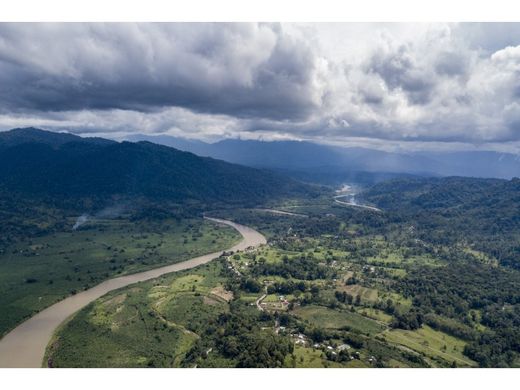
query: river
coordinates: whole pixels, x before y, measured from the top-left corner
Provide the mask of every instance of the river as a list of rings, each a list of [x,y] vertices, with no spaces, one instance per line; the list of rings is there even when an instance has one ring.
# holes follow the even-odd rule
[[[113,290],[136,283],[156,278],[162,275],[192,268],[210,261],[220,256],[223,251],[218,251],[177,263],[134,274],[122,276],[107,280],[94,287],[62,300],[43,310],[19,325],[0,340],[0,367],[41,367],[47,345],[58,327],[68,318],[91,302]],[[243,250],[249,247],[256,247],[266,243],[266,238],[260,233],[246,226],[229,221],[215,218],[205,217],[205,219],[230,226],[237,230],[243,237],[242,241],[226,251],[232,251]]]

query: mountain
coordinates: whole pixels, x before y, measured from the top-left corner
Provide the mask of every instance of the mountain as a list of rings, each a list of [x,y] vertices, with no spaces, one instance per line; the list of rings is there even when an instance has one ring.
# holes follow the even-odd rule
[[[183,138],[176,137],[165,135],[155,135],[133,134],[126,136],[125,140],[132,142],[137,142],[146,141],[162,145],[171,147],[182,151],[186,151],[202,156],[210,156],[208,153],[212,145],[202,141]]]
[[[135,135],[128,140],[145,140],[174,147],[200,155],[212,157],[235,163],[256,167],[274,169],[302,180],[330,183],[339,183],[355,178],[368,182],[376,182],[398,176],[409,175],[432,176],[461,176],[501,178],[510,179],[520,173],[520,156],[512,154],[489,151],[423,152],[397,153],[365,148],[343,147],[325,145],[301,141],[264,141],[228,139],[213,143],[208,143],[163,135],[157,136]]]
[[[109,197],[120,196],[170,200],[178,202],[190,201],[235,203],[240,202],[260,202],[271,198],[305,193],[313,188],[276,173],[237,165],[209,158],[204,158],[168,147],[147,142],[117,142],[99,139],[83,138],[69,134],[56,133],[33,129],[16,129],[0,134],[0,188],[24,194],[74,198],[89,197]]]
[[[15,146],[27,143],[35,143],[44,144],[55,148],[65,144],[75,142],[96,144],[103,145],[113,144],[115,141],[94,137],[83,138],[69,133],[50,132],[30,127],[28,128],[19,128],[4,132],[0,132],[0,148]]]
[[[458,152],[423,152],[421,155],[436,162],[436,171],[443,176],[466,176],[488,178],[499,178],[510,179],[520,175],[520,155],[490,151],[460,151]]]
[[[251,140],[227,139],[213,143],[206,143],[199,141],[167,136],[132,135],[126,138],[131,141],[148,141],[173,147],[203,156],[213,157],[227,161],[256,167],[288,169],[305,169],[324,166],[341,165],[343,160],[341,154],[328,147],[308,142],[290,141],[282,141],[268,142]]]

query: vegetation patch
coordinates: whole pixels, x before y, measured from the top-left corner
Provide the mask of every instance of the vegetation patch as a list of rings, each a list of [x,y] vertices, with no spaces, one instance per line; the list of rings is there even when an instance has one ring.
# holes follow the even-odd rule
[[[75,231],[59,232],[14,244],[4,252],[0,252],[0,314],[0,335],[6,332],[25,319],[48,306],[68,296],[92,287],[106,279],[119,275],[133,273],[177,262],[232,246],[241,237],[234,229],[199,220],[163,221],[159,224],[147,222],[133,223],[127,220],[99,220]]]
[[[389,341],[406,347],[418,352],[435,360],[440,359],[444,360],[446,364],[453,364],[457,366],[474,366],[476,363],[467,357],[463,355],[464,348],[467,343],[461,340],[442,332],[433,329],[427,326],[423,326],[422,328],[412,331],[397,329],[392,330],[384,333],[384,337]]]
[[[304,306],[294,310],[294,314],[312,325],[328,329],[338,329],[345,328],[352,329],[360,333],[375,334],[384,330],[384,327],[376,322],[359,314],[347,311],[339,311],[319,306]]]

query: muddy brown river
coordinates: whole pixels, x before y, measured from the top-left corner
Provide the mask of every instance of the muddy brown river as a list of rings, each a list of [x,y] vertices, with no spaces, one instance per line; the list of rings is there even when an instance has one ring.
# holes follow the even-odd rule
[[[152,279],[168,273],[189,269],[208,262],[220,256],[223,251],[218,251],[177,263],[134,274],[109,279],[92,288],[60,301],[45,309],[19,325],[0,340],[0,367],[41,367],[46,348],[58,326],[68,318],[91,302],[111,291],[132,284]],[[230,221],[213,218],[204,217],[208,220],[230,226],[237,230],[243,237],[242,241],[226,251],[244,250],[249,247],[256,247],[266,243],[265,237],[253,229]]]

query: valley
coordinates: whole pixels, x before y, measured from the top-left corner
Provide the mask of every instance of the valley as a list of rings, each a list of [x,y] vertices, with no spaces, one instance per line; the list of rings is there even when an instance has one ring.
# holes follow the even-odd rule
[[[401,177],[372,184],[350,183],[341,187],[299,182],[276,173],[226,163],[143,142],[132,144],[50,133],[35,129],[18,129],[0,136],[3,164],[0,169],[0,272],[0,366],[67,367],[520,367],[520,268],[519,179]]]
[[[445,4],[434,3],[365,1],[355,5],[342,2],[236,2],[126,2],[124,6],[104,2],[20,1],[2,7],[0,28],[0,386],[5,389],[30,387],[44,390],[121,388],[272,389],[287,386],[299,389],[332,389],[515,388],[520,368],[520,26],[512,20],[518,14],[503,4]]]
[[[396,217],[336,204],[330,197],[314,202],[302,199],[280,204],[271,210],[291,210],[295,212],[277,213],[254,209],[212,211],[212,215],[228,218],[259,230],[268,237],[267,246],[230,253],[207,265],[113,292],[90,305],[59,330],[48,348],[45,363],[54,367],[419,367],[473,367],[485,365],[518,365],[514,343],[505,356],[487,352],[488,362],[479,359],[480,337],[497,337],[505,323],[491,325],[487,319],[495,309],[493,301],[506,302],[511,314],[518,310],[516,289],[520,284],[519,271],[497,268],[470,251],[415,239],[416,228],[392,222]],[[460,267],[473,270],[458,282],[458,301],[453,301],[449,279],[460,274]],[[419,290],[432,275],[446,274],[427,297]],[[505,284],[509,287],[500,298],[493,297],[493,283]],[[464,297],[478,285],[482,304]],[[493,282],[480,280],[479,275],[491,271],[495,273]],[[513,321],[509,331],[518,333]],[[419,277],[425,278],[422,282],[412,282]]]

